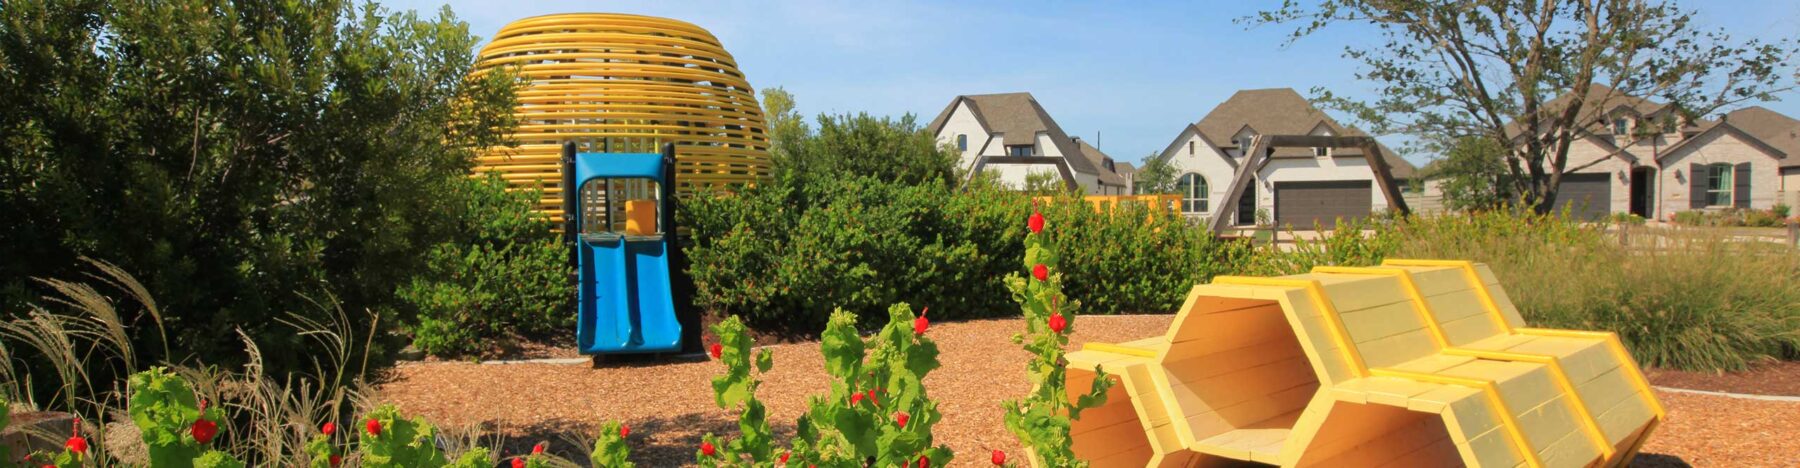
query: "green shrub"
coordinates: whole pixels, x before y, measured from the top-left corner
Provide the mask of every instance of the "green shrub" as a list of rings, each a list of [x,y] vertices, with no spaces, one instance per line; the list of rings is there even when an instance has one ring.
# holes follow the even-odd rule
[[[240,462],[221,452],[211,450],[212,440],[201,441],[196,439],[194,427],[206,420],[215,425],[225,420],[225,413],[216,406],[209,407],[197,398],[185,380],[160,367],[154,367],[149,370],[135,374],[129,379],[130,397],[127,411],[141,435],[152,466],[162,468],[243,466]],[[214,438],[224,437],[217,433]]]
[[[417,319],[412,328],[415,346],[425,352],[442,356],[479,352],[482,344],[511,332],[538,337],[572,331],[574,320],[567,251],[545,221],[530,211],[540,193],[533,191],[509,192],[497,177],[468,182],[461,194],[465,204],[458,215],[464,225],[457,230],[468,234],[436,244],[427,255],[426,270],[396,292],[400,298],[417,310]]]
[[[1640,226],[1646,224],[1646,219],[1634,213],[1615,212],[1608,215],[1607,219],[1609,223],[1619,225],[1636,225]]]
[[[1788,218],[1791,214],[1791,208],[1789,205],[1782,203],[1776,203],[1770,210],[1775,217],[1780,218]]]
[[[1772,210],[1732,209],[1705,211],[1697,210],[1676,212],[1673,219],[1677,224],[1706,227],[1778,227],[1785,226],[1786,211],[1790,209],[1785,205],[1776,205]]]
[[[1127,204],[1107,210],[1097,210],[1075,198],[1067,197],[1041,207],[1050,227],[1045,232],[1048,244],[1055,245],[1062,258],[1063,288],[1069,298],[1080,301],[1087,310],[1100,314],[1131,313],[1160,313],[1172,311],[1185,299],[1188,286],[1205,282],[1214,276],[1235,270],[1248,252],[1243,244],[1221,241],[1204,227],[1190,225],[1184,218],[1155,211],[1141,204]],[[1015,236],[1003,240],[1022,244],[1023,232],[1015,229],[1006,232]],[[1006,220],[1017,225],[1024,216],[1013,216]],[[1006,272],[1016,272],[1016,265]]]

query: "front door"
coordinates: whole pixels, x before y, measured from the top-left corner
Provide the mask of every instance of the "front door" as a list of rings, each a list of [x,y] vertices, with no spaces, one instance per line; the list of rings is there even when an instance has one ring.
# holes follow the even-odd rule
[[[1257,181],[1251,180],[1246,186],[1242,195],[1238,200],[1236,225],[1253,225],[1256,221],[1256,214],[1257,196],[1256,191]]]
[[[1651,218],[1654,210],[1654,169],[1647,167],[1636,167],[1631,170],[1630,189],[1630,212],[1640,217]]]

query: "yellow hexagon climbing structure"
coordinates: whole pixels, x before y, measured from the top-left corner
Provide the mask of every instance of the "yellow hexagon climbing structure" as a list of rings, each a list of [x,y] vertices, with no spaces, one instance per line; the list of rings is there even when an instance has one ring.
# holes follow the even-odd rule
[[[1092,343],[1068,355],[1070,388],[1085,389],[1099,368],[1118,381],[1105,406],[1087,411],[1073,426],[1075,452],[1097,467],[1206,466],[1246,462],[1283,466],[1379,466],[1566,467],[1627,465],[1665,413],[1635,362],[1612,333],[1527,328],[1503,289],[1484,265],[1455,261],[1392,260],[1377,268],[1320,267],[1307,274],[1275,278],[1221,277],[1193,289],[1165,335],[1119,344]]]
[[[703,187],[721,187],[749,183],[769,176],[770,167],[762,113],[753,91],[731,55],[711,33],[687,22],[646,16],[595,13],[546,15],[518,20],[503,27],[479,54],[476,76],[502,69],[513,69],[524,82],[518,92],[516,148],[495,148],[477,157],[476,174],[497,173],[516,188],[544,187],[540,210],[560,222],[562,193],[559,159],[562,143],[575,141],[583,151],[655,152],[661,143],[677,144],[677,190],[685,196]]]

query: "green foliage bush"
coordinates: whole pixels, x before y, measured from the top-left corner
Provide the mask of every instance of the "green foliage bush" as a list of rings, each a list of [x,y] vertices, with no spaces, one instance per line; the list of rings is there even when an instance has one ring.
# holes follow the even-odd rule
[[[512,332],[537,337],[569,332],[574,327],[573,296],[566,250],[543,218],[530,212],[540,193],[533,191],[508,192],[498,176],[469,182],[459,197],[467,203],[454,218],[465,224],[455,229],[465,235],[444,240],[428,251],[425,270],[397,291],[399,297],[417,310],[416,325],[411,326],[416,347],[425,352],[442,356],[480,352],[484,343]]]
[[[307,340],[280,325],[282,314],[316,312],[313,301],[335,300],[355,316],[359,337],[373,322],[384,328],[374,343],[376,361],[400,345],[395,326],[397,307],[394,290],[422,270],[428,249],[453,233],[448,225],[455,188],[469,169],[473,149],[494,145],[509,132],[513,99],[508,75],[469,80],[477,38],[447,10],[434,19],[383,10],[373,4],[335,0],[280,2],[208,0],[141,2],[69,2],[17,0],[0,9],[0,99],[7,107],[0,119],[0,246],[0,310],[14,315],[42,291],[29,278],[75,277],[84,266],[79,257],[103,258],[138,276],[163,306],[178,356],[147,356],[177,362],[194,355],[222,365],[246,361],[235,329],[242,329],[266,348],[265,365],[277,372],[310,366],[300,348]],[[162,342],[145,341],[140,349],[163,350]],[[147,323],[144,316],[133,316],[126,323]]]
[[[1048,222],[1044,235],[1048,244],[1056,246],[1062,260],[1060,271],[1064,276],[1061,286],[1069,298],[1079,301],[1086,309],[1099,314],[1136,313],[1159,313],[1173,311],[1186,298],[1186,288],[1179,286],[1202,283],[1217,275],[1231,273],[1249,252],[1242,244],[1220,240],[1204,227],[1191,225],[1182,217],[1153,210],[1143,204],[1129,203],[1102,212],[1074,197],[1066,197],[1042,204],[1041,209]],[[1024,243],[1024,231],[1006,230],[1012,236],[999,241]],[[1008,221],[1019,225],[1024,216],[1008,217]],[[1018,271],[1014,263],[1006,272]]]
[[[196,440],[190,429],[200,419],[216,422],[224,421],[225,414],[216,406],[203,408],[186,381],[159,366],[134,375],[127,382],[131,390],[128,411],[143,440],[151,465],[160,468],[175,468],[209,466],[242,466],[236,460],[223,453],[212,450],[210,444]]]
[[[1787,206],[1783,205],[1776,205],[1775,209],[1767,210],[1744,209],[1706,210],[1697,210],[1674,212],[1674,222],[1681,225],[1707,227],[1785,227]]]

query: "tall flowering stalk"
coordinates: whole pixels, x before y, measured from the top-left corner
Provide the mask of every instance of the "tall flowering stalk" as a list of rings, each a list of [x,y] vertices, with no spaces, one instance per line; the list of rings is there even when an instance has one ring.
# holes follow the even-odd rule
[[[1066,389],[1064,349],[1068,343],[1068,335],[1074,333],[1075,313],[1079,304],[1063,297],[1057,252],[1048,241],[1046,221],[1034,203],[1033,212],[1027,220],[1026,251],[1023,266],[1029,277],[1015,273],[1008,276],[1006,284],[1021,307],[1026,326],[1024,332],[1013,336],[1014,343],[1019,344],[1032,356],[1027,369],[1033,390],[1022,399],[1003,401],[1006,426],[1043,466],[1068,467],[1087,466],[1086,462],[1077,459],[1071,448],[1071,421],[1079,418],[1082,410],[1103,405],[1113,382],[1103,370],[1096,369],[1098,374],[1088,392],[1071,402]],[[996,456],[997,464],[1005,463],[1003,456]]]

